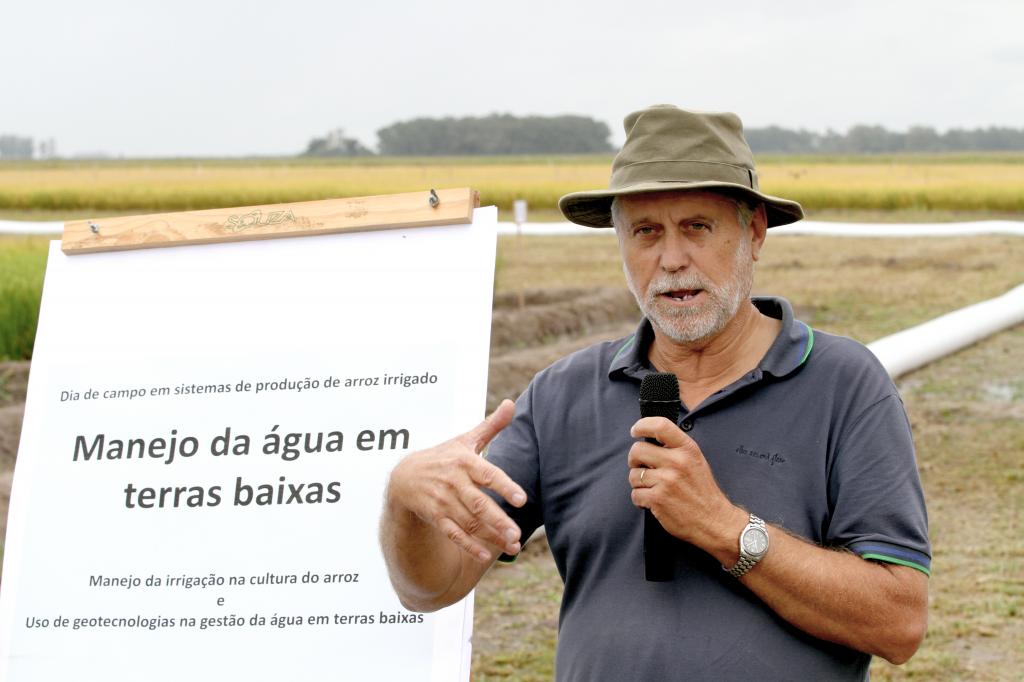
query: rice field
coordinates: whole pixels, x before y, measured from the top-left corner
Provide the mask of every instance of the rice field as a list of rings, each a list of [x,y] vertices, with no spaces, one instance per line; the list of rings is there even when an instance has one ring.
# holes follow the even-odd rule
[[[250,205],[415,191],[431,188],[469,186],[479,189],[483,203],[509,209],[514,199],[527,199],[532,209],[552,210],[563,193],[606,186],[611,157],[577,157],[426,158],[351,160],[296,159],[183,160],[0,163],[0,214],[67,213],[67,217],[83,217],[83,213],[137,213]],[[1024,155],[996,155],[859,157],[767,157],[758,161],[762,190],[800,201],[809,212],[836,210],[903,211],[964,211],[994,213],[1024,213]]]

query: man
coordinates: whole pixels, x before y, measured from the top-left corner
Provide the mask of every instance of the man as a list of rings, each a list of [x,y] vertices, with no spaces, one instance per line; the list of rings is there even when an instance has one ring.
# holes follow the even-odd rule
[[[403,460],[391,474],[380,535],[393,583],[407,608],[433,611],[467,595],[499,554],[513,555],[541,523],[565,586],[560,618],[557,670],[558,680],[806,679],[865,679],[872,653],[899,664],[913,655],[925,635],[929,554],[926,516],[906,414],[892,381],[869,351],[851,340],[814,331],[795,319],[786,300],[749,298],[753,271],[769,227],[802,219],[799,204],[760,193],[752,157],[737,117],[658,106],[626,117],[627,142],[614,161],[610,189],[566,195],[559,207],[575,223],[616,228],[627,281],[646,317],[634,335],[577,352],[538,374],[514,407],[508,400],[475,430]],[[653,370],[678,375],[682,408],[678,424],[657,416],[637,420],[639,383]],[[674,539],[670,581],[645,581],[642,509],[649,509]],[[490,442],[486,461],[477,455]]]

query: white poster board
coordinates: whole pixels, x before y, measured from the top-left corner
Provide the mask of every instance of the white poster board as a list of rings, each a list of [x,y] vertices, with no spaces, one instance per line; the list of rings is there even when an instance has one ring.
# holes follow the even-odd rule
[[[406,452],[434,444],[476,424],[483,417],[496,237],[496,209],[476,209],[473,224],[65,257],[57,241],[51,244],[11,505],[0,596],[0,678],[9,682],[87,680],[468,680],[473,597],[434,615],[411,614],[402,608],[389,583],[376,537],[386,473]]]

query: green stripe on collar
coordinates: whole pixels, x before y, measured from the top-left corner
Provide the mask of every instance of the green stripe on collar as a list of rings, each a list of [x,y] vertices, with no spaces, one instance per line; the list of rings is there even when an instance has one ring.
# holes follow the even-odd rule
[[[806,362],[812,350],[814,343],[814,334],[812,328],[804,322],[800,321],[807,330],[808,336],[804,352],[799,364],[801,365]]]
[[[622,345],[613,358],[612,361],[613,363],[617,360],[626,352],[631,348],[635,341],[635,335],[629,337],[626,342]]]

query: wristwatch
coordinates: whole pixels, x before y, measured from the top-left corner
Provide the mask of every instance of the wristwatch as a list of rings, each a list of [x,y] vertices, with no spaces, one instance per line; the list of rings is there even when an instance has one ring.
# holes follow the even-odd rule
[[[730,569],[723,566],[726,571],[735,578],[739,578],[756,565],[767,553],[769,546],[769,538],[765,522],[751,512],[747,526],[746,524],[739,537],[739,545],[740,557],[736,564]]]

